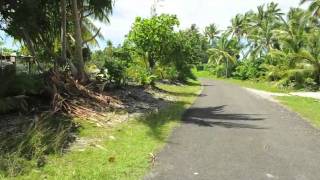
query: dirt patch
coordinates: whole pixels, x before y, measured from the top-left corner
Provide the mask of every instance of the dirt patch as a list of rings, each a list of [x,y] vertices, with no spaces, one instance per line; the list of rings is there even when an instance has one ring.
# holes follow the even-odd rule
[[[165,107],[176,99],[165,92],[157,89],[140,87],[138,86],[128,86],[120,89],[108,90],[105,95],[118,99],[122,105],[107,112],[103,113],[103,119],[92,118],[91,122],[95,123],[96,126],[101,127],[111,127],[117,124],[133,119],[141,117],[150,112],[156,112]],[[70,151],[83,151],[89,147],[104,148],[100,145],[103,139],[96,138],[92,138],[80,137],[82,138],[77,138],[76,142],[71,145]],[[115,138],[111,136],[108,140],[114,140]]]
[[[319,100],[320,100],[320,92],[294,92],[289,94],[291,95],[305,97],[313,98]]]
[[[102,93],[103,96],[113,98],[115,103],[111,103],[107,106],[104,104],[100,104],[97,102],[86,103],[91,100],[81,96],[72,103],[78,105],[75,113],[67,117],[70,122],[74,118],[78,118],[85,119],[89,122],[99,127],[110,127],[129,120],[140,117],[150,112],[156,112],[165,107],[171,102],[175,100],[174,96],[169,95],[165,92],[157,89],[140,87],[138,86],[128,86],[118,89],[110,89]],[[7,115],[0,115],[0,136],[3,142],[8,136],[17,136],[23,137],[31,126],[32,125],[39,121],[43,121],[41,115],[49,111],[49,105],[43,105],[48,108],[37,108],[38,110],[28,114],[14,113]],[[79,138],[72,132],[71,136],[77,141],[72,144],[71,150],[72,149],[82,150],[89,146],[98,146],[101,140],[93,138]],[[5,143],[1,142],[0,145]]]

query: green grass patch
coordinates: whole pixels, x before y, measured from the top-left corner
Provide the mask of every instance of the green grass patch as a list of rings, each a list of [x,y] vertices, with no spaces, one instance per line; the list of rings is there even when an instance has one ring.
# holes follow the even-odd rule
[[[286,93],[291,92],[287,89],[281,89],[277,87],[274,83],[262,81],[245,80],[241,80],[229,78],[219,78],[211,74],[210,72],[206,71],[199,71],[193,70],[193,73],[199,78],[207,78],[217,80],[221,80],[244,87],[256,89],[265,91],[281,93]]]
[[[276,86],[274,83],[261,81],[245,80],[246,81],[234,79],[225,79],[219,78],[217,79],[221,80],[238,85],[244,87],[256,89],[271,92],[282,93],[286,93],[290,92],[289,90],[285,89],[281,89],[277,87]]]
[[[192,70],[192,71],[195,76],[199,78],[212,78],[213,76],[211,72],[207,71],[198,71],[195,69]]]
[[[52,155],[48,157],[48,163],[43,168],[33,169],[30,173],[15,178],[20,179],[56,179],[62,180],[77,179],[130,180],[141,179],[150,168],[150,153],[156,154],[165,144],[167,139],[174,127],[179,125],[183,112],[191,105],[200,91],[200,87],[198,82],[192,82],[187,85],[182,86],[159,84],[156,86],[168,92],[168,95],[175,97],[176,100],[168,107],[163,109],[158,112],[154,112],[147,114],[142,118],[129,121],[127,123],[119,124],[112,128],[102,128],[89,123],[85,123],[79,119],[83,127],[80,131],[80,136],[87,138],[96,138],[102,140],[98,143],[95,143],[81,151],[72,151],[60,156]],[[5,178],[0,175],[0,179]]]
[[[281,103],[285,105],[290,109],[298,113],[303,117],[305,118],[312,123],[315,127],[320,128],[320,101],[310,98],[301,97],[295,96],[289,96],[287,97],[277,97],[278,101],[279,99]]]

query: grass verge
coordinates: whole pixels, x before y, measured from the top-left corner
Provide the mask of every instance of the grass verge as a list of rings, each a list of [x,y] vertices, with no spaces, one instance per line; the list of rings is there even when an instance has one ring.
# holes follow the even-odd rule
[[[277,87],[273,84],[269,82],[257,81],[248,80],[242,81],[244,80],[230,79],[226,79],[218,78],[216,79],[221,80],[238,85],[244,87],[256,89],[270,92],[281,93],[286,93],[290,92],[289,90],[285,89],[281,89]]]
[[[210,72],[206,71],[199,71],[193,70],[193,73],[199,78],[207,78],[216,80],[220,80],[234,84],[244,87],[256,89],[266,91],[280,93],[286,93],[291,92],[287,89],[281,89],[275,86],[276,85],[270,82],[259,81],[247,80],[241,80],[229,78],[219,78],[211,74]]]
[[[198,82],[193,82],[188,85],[180,86],[159,84],[158,87],[163,90],[168,92],[168,95],[173,96],[176,100],[167,107],[157,112],[152,112],[141,118],[129,121],[111,128],[106,128],[98,127],[92,124],[86,123],[82,120],[78,120],[83,127],[79,133],[82,138],[98,139],[101,140],[91,144],[86,148],[81,150],[74,150],[67,153],[62,156],[50,155],[47,160],[48,164],[41,168],[34,169],[27,174],[14,178],[17,179],[55,179],[59,180],[80,179],[93,179],[97,180],[101,179],[106,180],[110,179],[115,180],[130,180],[141,179],[151,166],[150,162],[151,158],[150,154],[154,154],[160,150],[164,145],[173,128],[179,125],[183,112],[192,104],[199,92],[200,88]],[[5,177],[0,175],[0,179],[6,179]]]
[[[290,96],[286,97],[277,97],[277,98],[281,103],[285,105],[290,109],[298,113],[303,117],[307,119],[311,124],[318,128],[320,128],[320,101],[310,98],[301,97],[295,96]]]

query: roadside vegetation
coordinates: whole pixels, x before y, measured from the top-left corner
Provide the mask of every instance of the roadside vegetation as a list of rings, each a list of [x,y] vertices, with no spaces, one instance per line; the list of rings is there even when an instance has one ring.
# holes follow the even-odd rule
[[[288,14],[284,14],[276,3],[271,3],[257,7],[257,9],[249,11],[245,13],[236,15],[231,21],[231,24],[227,30],[223,31],[218,31],[215,25],[208,26],[206,29],[207,36],[210,40],[212,47],[207,51],[209,56],[209,62],[197,68],[202,69],[210,72],[217,77],[238,79],[241,80],[249,80],[257,82],[269,82],[279,89],[288,89],[312,91],[319,90],[320,80],[319,41],[319,34],[318,1],[313,1],[309,10],[305,10],[298,8],[291,8]],[[305,4],[305,1],[300,2]]]
[[[0,175],[0,179],[139,179],[153,163],[156,153],[164,144],[172,129],[179,124],[183,112],[193,102],[200,88],[196,77],[212,77],[223,78],[233,83],[274,92],[286,92],[290,90],[318,91],[320,83],[320,55],[319,2],[313,0],[309,10],[293,8],[285,15],[275,2],[263,5],[254,10],[235,16],[227,30],[221,30],[214,24],[208,25],[203,32],[194,24],[185,29],[181,29],[178,17],[173,14],[157,14],[155,8],[150,17],[136,17],[122,44],[114,44],[103,36],[96,22],[108,23],[116,0],[61,0],[57,1],[3,0],[0,3],[0,29],[13,39],[20,47],[17,51],[5,47],[0,37]],[[308,118],[319,120],[316,111],[318,104],[309,99],[296,99],[290,97],[281,99],[288,105]],[[302,103],[295,105],[295,100]]]
[[[221,31],[213,24],[207,27],[205,33],[210,40],[212,48],[207,51],[209,58],[208,62],[197,67],[198,72],[195,71],[198,77],[207,77],[222,80],[242,86],[272,92],[287,93],[293,91],[319,91],[320,83],[320,67],[319,52],[320,48],[319,37],[319,1],[312,0],[310,4],[309,9],[293,8],[285,15],[276,3],[271,3],[259,6],[256,10],[252,10],[235,16],[231,21],[231,24],[226,31]],[[288,97],[278,97],[281,103],[310,120],[315,126],[319,127],[319,101],[314,99],[292,96]],[[302,0],[301,5],[308,1]]]
[[[30,1],[25,0],[19,1],[4,0],[0,2],[0,29],[20,44],[20,49],[15,51],[3,47],[4,43],[0,43],[1,60],[0,79],[0,178],[45,179],[106,179],[138,179],[152,163],[153,153],[163,145],[172,128],[177,125],[185,109],[197,95],[199,87],[191,70],[195,65],[206,61],[209,44],[206,38],[194,24],[190,28],[178,30],[180,22],[176,16],[167,14],[153,15],[147,18],[137,17],[122,44],[115,45],[101,34],[101,29],[94,22],[108,23],[115,2],[111,0],[103,1],[90,0]]]
[[[200,85],[196,82],[190,82],[189,85],[170,85],[157,83],[156,85],[170,101],[167,105],[158,111],[146,112],[141,116],[128,120],[124,123],[118,123],[108,127],[97,126],[95,123],[90,123],[83,119],[74,120],[82,126],[79,131],[79,141],[71,146],[71,151],[66,152],[63,156],[58,154],[53,154],[47,157],[47,165],[40,168],[32,167],[37,165],[30,163],[22,169],[25,173],[15,177],[22,179],[104,179],[141,179],[148,169],[151,168],[156,154],[166,142],[167,138],[174,127],[178,126],[180,122],[182,114],[185,110],[194,100],[200,91]],[[18,173],[17,167],[23,167],[20,163],[25,161],[10,162],[10,173]],[[117,119],[117,113],[112,117]],[[1,179],[5,179],[5,176],[1,175]]]
[[[256,89],[270,92],[283,93],[291,92],[289,91],[293,89],[285,88],[282,89],[278,87],[272,82],[263,81],[251,80],[243,80],[232,78],[217,77],[217,76],[213,74],[209,71],[198,71],[194,69],[193,71],[195,75],[199,78],[205,78],[217,80],[221,80],[227,82],[238,85],[243,87]]]
[[[313,125],[318,128],[320,128],[320,113],[319,108],[320,110],[320,101],[311,98],[307,98],[294,96],[290,96],[286,97],[277,97],[277,98],[280,102],[288,107],[292,110],[298,113],[307,120]]]

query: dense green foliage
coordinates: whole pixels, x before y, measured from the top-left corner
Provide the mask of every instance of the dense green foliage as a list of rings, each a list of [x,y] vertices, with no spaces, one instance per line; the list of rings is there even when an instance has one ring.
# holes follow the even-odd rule
[[[194,24],[190,29],[177,32],[174,29],[180,24],[176,16],[169,15],[165,15],[155,16],[149,19],[145,19],[137,18],[128,36],[128,46],[135,51],[136,54],[143,59],[146,59],[148,63],[147,65],[150,69],[151,73],[159,76],[155,71],[161,71],[160,76],[162,78],[185,81],[188,78],[194,78],[191,72],[192,65],[199,63],[204,60],[206,60],[206,53],[207,43],[205,39]]]
[[[95,52],[92,56],[92,61],[88,63],[94,63],[96,67],[105,72],[107,72],[107,76],[117,85],[125,84],[129,82],[143,85],[152,84],[157,80],[164,79],[172,81],[185,81],[189,78],[195,78],[191,71],[192,67],[195,65],[207,62],[208,57],[206,51],[209,45],[206,38],[201,34],[196,26],[192,25],[189,29],[178,31],[174,30],[179,25],[179,21],[176,16],[163,14],[161,15],[143,19],[144,18],[137,17],[128,36],[123,45],[118,47],[113,47],[112,43],[109,43],[108,47],[104,50]]]
[[[278,87],[314,90],[318,89],[320,84],[320,72],[319,55],[320,51],[319,36],[319,22],[318,17],[312,16],[317,14],[316,9],[317,4],[313,3],[310,7],[311,11],[306,11],[299,8],[291,8],[287,15],[284,15],[276,3],[270,3],[270,4],[259,6],[256,11],[250,11],[246,13],[238,15],[232,19],[230,28],[221,35],[215,38],[211,49],[207,50],[211,56],[208,64],[207,69],[217,76],[232,77],[244,80],[252,79],[253,80],[264,80],[277,82]],[[207,28],[207,32],[210,28],[212,25]]]
[[[60,154],[70,139],[70,135],[75,125],[70,114],[71,109],[66,102],[78,106],[88,103],[85,98],[92,100],[96,96],[103,96],[102,92],[127,85],[154,86],[161,80],[172,82],[186,82],[190,79],[195,79],[192,68],[203,69],[219,77],[247,80],[246,87],[256,86],[273,91],[278,91],[278,87],[283,89],[290,88],[310,90],[319,90],[320,82],[320,0],[313,0],[308,10],[293,7],[287,14],[283,14],[277,3],[271,3],[257,7],[257,10],[236,15],[231,21],[231,25],[225,31],[220,31],[215,24],[208,25],[202,33],[194,23],[190,28],[184,29],[179,28],[180,21],[176,15],[162,14],[147,18],[137,17],[123,43],[115,47],[109,40],[105,49],[96,49],[104,38],[93,21],[108,22],[114,5],[113,0],[61,0],[57,1],[41,0],[0,0],[0,29],[20,43],[21,47],[16,55],[31,55],[32,68],[25,65],[22,73],[14,65],[1,69],[0,84],[0,114],[24,113],[30,122],[21,129],[27,130],[17,136],[4,136],[0,136],[10,142],[0,142],[0,178],[7,176],[16,176],[24,173],[24,167],[39,168],[43,166],[46,157],[53,153]],[[162,137],[167,137],[167,131],[171,129],[170,121],[178,119],[186,105],[178,103],[158,114],[149,116],[151,121],[135,122],[132,129],[137,131],[139,137],[133,135],[136,155],[144,155],[143,159],[133,160],[133,164],[139,166],[139,161],[143,161],[142,169],[148,166],[145,155],[156,148],[159,140],[149,136],[150,130],[166,131]],[[104,165],[105,159],[96,164],[94,158],[101,156],[101,152],[112,157],[112,152],[104,152],[104,146],[102,150],[86,150],[88,158],[81,152],[81,160],[87,161],[93,168],[87,170],[77,159],[78,152],[67,157],[74,161],[76,170],[62,167],[55,169],[54,164],[45,169],[50,176],[56,176],[55,170],[67,173],[70,178],[99,177],[108,173],[104,169],[95,174],[95,167]],[[198,86],[179,87],[163,84],[166,90],[173,88],[172,93],[191,93],[191,97],[177,97],[188,104],[191,103]],[[133,130],[125,126],[126,133],[116,132],[116,134],[131,142],[119,143],[104,142],[106,146],[110,144],[118,150],[128,143],[127,149],[132,141],[127,134]],[[151,145],[139,153],[141,139],[147,139]],[[47,118],[58,112],[67,116],[62,118]],[[9,49],[1,48],[2,43],[0,42],[1,53],[8,54],[14,53]],[[123,152],[117,152],[125,160],[126,153],[132,151],[131,147]],[[52,160],[55,163],[70,164],[62,159]],[[69,173],[80,170],[79,177]],[[295,99],[285,99],[288,103],[293,104]],[[107,174],[107,177],[116,178],[117,174]],[[110,165],[107,170],[119,172]],[[137,175],[133,178],[142,176],[138,166]],[[127,176],[128,168],[119,177]],[[34,171],[32,175],[38,178],[38,172]],[[305,104],[310,103],[311,99],[306,99]],[[235,84],[241,81],[231,79]],[[110,134],[103,133],[104,139]],[[320,104],[312,103],[316,108]],[[164,127],[162,123],[170,125]],[[308,0],[302,0],[302,4]],[[270,86],[275,84],[277,88]],[[124,162],[125,166],[130,166]]]

